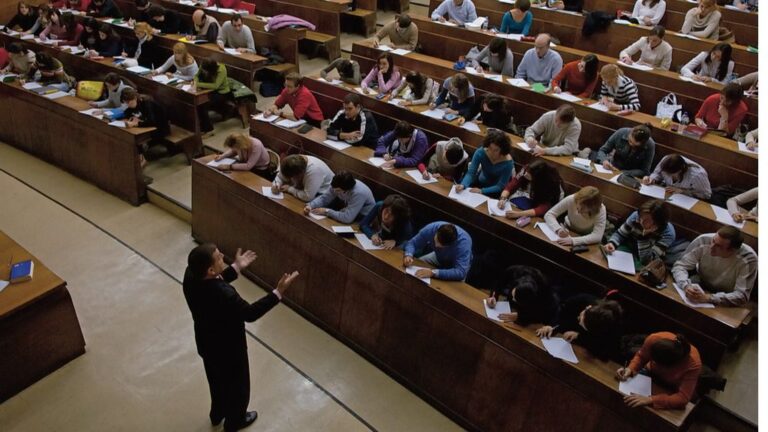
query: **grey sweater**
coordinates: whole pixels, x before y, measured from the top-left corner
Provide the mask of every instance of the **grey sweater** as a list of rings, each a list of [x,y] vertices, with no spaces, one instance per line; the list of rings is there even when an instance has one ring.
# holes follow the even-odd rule
[[[227,21],[222,25],[221,30],[218,35],[217,41],[218,43],[230,48],[246,48],[248,52],[255,53],[256,51],[255,45],[251,29],[244,25],[239,32],[232,26],[231,21]]]
[[[365,217],[371,211],[375,205],[375,200],[369,187],[357,179],[355,185],[351,190],[337,193],[331,188],[323,194],[313,200],[308,204],[310,208],[327,208],[337,198],[344,203],[344,207],[339,210],[334,210],[328,209],[326,215],[331,218],[343,223],[349,224],[353,222],[357,219]]]
[[[307,160],[307,166],[302,181],[301,188],[294,185],[289,186],[288,193],[305,202],[309,202],[319,195],[324,194],[331,189],[330,185],[334,174],[328,166],[321,160],[313,156],[304,156]],[[292,183],[286,178],[279,172],[274,181],[275,185],[279,186]]]
[[[549,111],[544,114],[532,125],[525,130],[525,139],[530,138],[537,139],[547,155],[570,155],[578,151],[578,142],[581,130],[581,122],[576,118],[570,123],[560,127],[556,126],[555,121],[556,111]]]
[[[121,81],[117,88],[113,91],[108,89],[108,93],[107,98],[101,101],[96,102],[95,105],[98,108],[117,108],[122,106],[122,103],[120,99],[123,89],[130,87]]]

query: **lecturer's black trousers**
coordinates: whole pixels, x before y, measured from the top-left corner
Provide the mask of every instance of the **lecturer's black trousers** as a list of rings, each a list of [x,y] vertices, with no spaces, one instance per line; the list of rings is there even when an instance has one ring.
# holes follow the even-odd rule
[[[226,423],[235,426],[242,422],[246,413],[250,397],[250,381],[247,351],[243,350],[242,353],[231,355],[214,354],[202,357],[211,395],[211,408],[210,415],[211,419],[226,418]]]

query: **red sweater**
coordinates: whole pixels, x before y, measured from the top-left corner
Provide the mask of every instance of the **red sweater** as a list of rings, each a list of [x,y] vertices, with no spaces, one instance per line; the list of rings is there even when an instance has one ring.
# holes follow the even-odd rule
[[[283,90],[275,102],[275,104],[278,108],[282,108],[286,104],[290,105],[296,119],[301,119],[306,117],[319,122],[323,120],[324,116],[313,94],[304,86],[299,86],[297,90],[292,94],[288,94],[287,88]]]
[[[527,165],[515,175],[511,177],[509,181],[503,189],[511,195],[513,195],[519,188],[526,188],[530,185],[530,181],[525,178],[524,175],[527,169]],[[533,208],[536,217],[541,217],[555,204],[548,202],[533,202],[534,207]]]
[[[0,47],[0,69],[4,68],[8,63],[9,61],[9,54],[5,48]]]
[[[566,91],[576,96],[583,98],[589,98],[594,91],[598,80],[598,75],[589,83],[586,82],[586,75],[578,70],[578,65],[579,61],[574,61],[566,64],[552,81],[551,88],[560,87],[562,91]],[[562,84],[563,80],[566,83],[564,88]]]
[[[720,94],[716,93],[706,98],[695,117],[700,118],[704,120],[708,128],[718,129],[721,117],[718,111],[720,100]],[[728,108],[728,127],[727,131],[729,135],[734,133],[745,116],[748,111],[748,107],[744,101],[741,101],[735,106]]]
[[[699,353],[695,347],[691,346],[689,357],[675,367],[664,367],[656,364],[650,359],[651,345],[660,340],[665,339],[675,340],[676,335],[668,332],[659,332],[650,335],[646,338],[642,347],[636,354],[628,366],[632,371],[637,372],[643,368],[647,368],[653,378],[658,379],[666,384],[676,387],[676,392],[671,394],[656,394],[651,396],[653,409],[684,409],[694,394],[702,366]]]

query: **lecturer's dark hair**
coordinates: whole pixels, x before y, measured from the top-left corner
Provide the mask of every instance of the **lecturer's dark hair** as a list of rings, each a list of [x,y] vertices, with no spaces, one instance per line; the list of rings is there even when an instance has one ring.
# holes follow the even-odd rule
[[[188,268],[194,280],[201,280],[205,277],[208,270],[214,263],[213,255],[217,248],[216,244],[210,243],[204,243],[194,248],[188,255]]]

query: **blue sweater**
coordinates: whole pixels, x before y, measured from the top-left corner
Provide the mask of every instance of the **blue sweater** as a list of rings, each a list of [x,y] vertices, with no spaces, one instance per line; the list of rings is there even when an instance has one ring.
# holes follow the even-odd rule
[[[311,209],[318,208],[327,208],[337,198],[342,201],[345,205],[341,210],[336,210],[328,209],[326,216],[343,223],[350,224],[359,217],[364,217],[373,209],[375,202],[373,195],[369,187],[357,179],[355,185],[351,190],[342,192],[337,194],[333,188],[329,188],[326,192],[312,200],[308,205]]]
[[[413,226],[411,220],[403,221],[399,226],[393,227],[390,231],[382,226],[380,214],[383,205],[383,201],[378,201],[371,211],[363,218],[359,225],[361,230],[368,238],[372,238],[373,234],[378,234],[382,240],[394,240],[398,246],[407,241],[413,236]]]
[[[432,222],[420,230],[418,234],[406,243],[403,248],[405,256],[413,256],[418,252],[421,256],[435,251],[436,258],[439,264],[439,269],[434,270],[434,277],[438,279],[449,280],[464,280],[468,273],[472,259],[472,240],[468,233],[456,225],[458,236],[455,242],[452,245],[435,248],[434,240],[438,228],[447,222]]]
[[[484,148],[479,148],[474,154],[467,171],[461,183],[466,188],[475,187],[479,187],[484,195],[497,195],[501,193],[514,171],[514,164],[513,160],[507,160],[493,164],[487,155]]]
[[[503,15],[500,32],[506,34],[520,34],[527,36],[530,30],[532,24],[533,16],[530,11],[526,11],[523,20],[520,22],[515,21],[509,11]]]
[[[444,82],[441,90],[434,104],[439,107],[441,105],[448,99],[449,101],[449,108],[458,111],[459,115],[468,120],[474,103],[475,92],[471,82],[469,85],[467,99],[460,103],[457,96],[450,92],[450,83],[452,78],[447,78]]]
[[[409,143],[405,146],[401,145],[395,134],[394,129],[379,138],[374,154],[375,157],[380,157],[387,153],[394,157],[396,168],[405,167],[416,167],[422,160],[428,149],[429,145],[427,137],[425,133],[419,129],[415,129]]]

